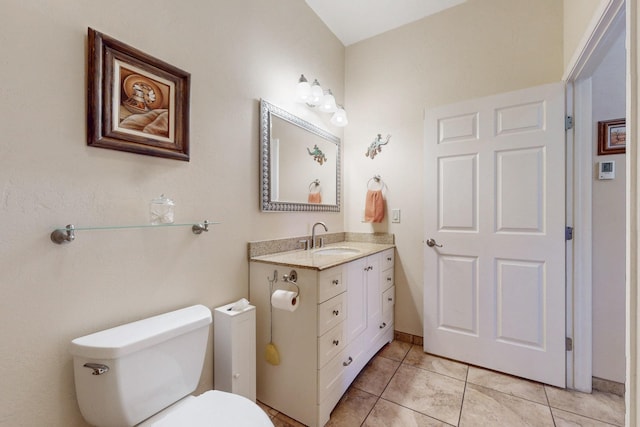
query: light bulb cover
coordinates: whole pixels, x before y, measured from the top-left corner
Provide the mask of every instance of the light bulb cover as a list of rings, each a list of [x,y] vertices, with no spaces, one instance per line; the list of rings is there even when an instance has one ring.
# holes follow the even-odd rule
[[[327,93],[323,95],[321,102],[318,108],[319,108],[320,111],[328,113],[336,112],[337,110],[336,102],[334,97],[332,94],[331,90],[327,90]]]
[[[330,123],[336,126],[340,127],[344,127],[348,125],[348,121],[346,111],[340,106],[338,106],[336,111],[333,115],[330,121]]]
[[[311,95],[311,86],[303,74],[300,75],[299,81],[297,85],[296,97],[298,102],[303,103],[307,102]]]
[[[321,102],[324,95],[324,92],[317,79],[316,78],[311,86],[311,95],[307,102],[309,104],[313,106],[318,106]]]

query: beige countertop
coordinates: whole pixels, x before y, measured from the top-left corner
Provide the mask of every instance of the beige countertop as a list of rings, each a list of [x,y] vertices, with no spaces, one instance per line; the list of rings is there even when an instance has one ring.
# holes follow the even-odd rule
[[[343,241],[335,243],[328,244],[323,247],[310,250],[297,250],[251,257],[250,262],[260,262],[302,268],[308,268],[312,269],[323,270],[380,252],[396,246],[393,244],[386,244],[362,242]],[[341,248],[349,249],[359,251],[354,253],[330,254],[320,254],[324,250],[338,250]]]

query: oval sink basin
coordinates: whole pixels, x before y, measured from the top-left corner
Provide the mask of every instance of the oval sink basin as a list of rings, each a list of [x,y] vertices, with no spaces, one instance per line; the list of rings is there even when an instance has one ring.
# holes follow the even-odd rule
[[[345,247],[333,247],[329,248],[324,248],[318,249],[314,251],[314,255],[352,255],[359,254],[361,251],[357,249]]]

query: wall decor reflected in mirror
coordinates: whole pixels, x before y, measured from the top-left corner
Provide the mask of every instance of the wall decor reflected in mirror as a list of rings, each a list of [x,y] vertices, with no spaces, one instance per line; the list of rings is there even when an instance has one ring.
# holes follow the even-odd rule
[[[261,151],[260,164],[260,201],[262,211],[315,211],[336,212],[340,211],[340,139],[326,131],[262,99],[260,105],[260,147]]]

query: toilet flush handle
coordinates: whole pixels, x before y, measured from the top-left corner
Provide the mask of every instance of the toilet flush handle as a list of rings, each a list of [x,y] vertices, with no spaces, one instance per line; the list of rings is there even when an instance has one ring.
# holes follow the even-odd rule
[[[109,367],[107,365],[94,363],[86,363],[82,366],[93,370],[92,375],[101,375],[106,373],[109,371]]]

